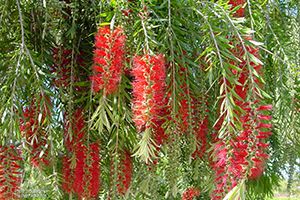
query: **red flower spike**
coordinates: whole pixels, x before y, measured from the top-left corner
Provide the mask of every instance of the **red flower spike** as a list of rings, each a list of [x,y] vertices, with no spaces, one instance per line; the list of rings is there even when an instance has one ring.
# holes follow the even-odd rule
[[[65,49],[62,47],[58,48],[54,48],[53,51],[53,66],[51,66],[51,72],[57,74],[57,76],[53,81],[55,86],[64,88],[68,87],[70,82],[70,78],[71,70],[69,66],[71,62],[71,55],[72,51],[67,49]]]
[[[0,200],[17,199],[15,200],[20,199],[20,189],[22,178],[21,164],[22,158],[20,157],[21,153],[19,149],[13,145],[11,145],[8,147],[4,146],[0,146]]]
[[[84,111],[81,109],[79,108],[75,110],[75,111],[71,117],[73,119],[69,120],[65,120],[65,124],[64,135],[65,133],[64,140],[65,138],[64,144],[66,148],[69,152],[73,152],[76,144],[82,141],[84,137],[85,133],[85,128],[84,130],[85,125],[84,116]],[[72,130],[72,132],[71,130],[72,135],[70,135],[69,129],[71,126]]]
[[[214,199],[222,199],[226,193],[230,191],[238,182],[241,179],[247,177],[250,179],[254,179],[259,177],[263,173],[265,161],[269,155],[265,153],[268,145],[265,141],[271,134],[271,132],[262,132],[261,129],[268,129],[272,127],[271,123],[267,123],[271,120],[271,116],[260,114],[254,111],[270,111],[273,107],[270,105],[265,105],[259,106],[260,102],[260,98],[251,102],[246,102],[249,88],[248,81],[249,72],[245,61],[242,60],[244,53],[242,48],[239,46],[232,52],[243,61],[239,64],[232,60],[232,64],[240,68],[240,71],[233,71],[233,74],[237,79],[240,85],[232,86],[236,93],[242,99],[234,99],[235,102],[244,112],[236,111],[241,123],[243,129],[237,137],[231,138],[227,146],[222,148],[222,142],[217,138],[215,147],[216,151],[214,151],[213,155],[216,160],[212,163],[212,167],[215,171],[215,188],[211,196]],[[258,57],[258,48],[246,47],[249,52],[254,56]],[[260,75],[262,66],[251,63],[250,64]],[[224,119],[222,116],[215,128],[218,132]],[[262,84],[257,80],[258,85]],[[245,39],[250,41],[250,37]],[[254,151],[255,155],[250,154]],[[252,108],[256,106],[256,110]],[[253,155],[253,159],[249,158]],[[238,3],[236,1],[232,3]]]
[[[75,193],[77,193],[79,197],[82,197],[84,193],[85,177],[85,172],[86,158],[86,154],[87,150],[85,146],[81,143],[78,143],[76,146],[75,154],[76,158],[76,165],[74,171],[74,179],[73,186],[72,186]]]
[[[43,105],[40,105],[41,101],[40,99],[33,99],[29,107],[23,109],[23,115],[25,117],[20,120],[20,130],[22,134],[25,138],[28,145],[31,151],[31,161],[32,165],[38,168],[42,168],[50,164],[48,157],[48,150],[43,149],[47,142],[44,125],[47,116],[50,116],[50,107],[51,103],[49,97],[45,97],[45,102],[43,102]],[[43,157],[40,157],[40,152],[44,151]]]
[[[126,37],[121,27],[116,27],[112,32],[108,26],[104,26],[99,29],[95,37],[94,65],[93,70],[93,74],[90,78],[92,85],[92,89],[94,92],[98,92],[103,89],[106,95],[114,93],[118,88],[121,78],[123,71],[123,67],[125,60],[125,45]]]
[[[82,197],[84,195],[85,175],[86,152],[86,148],[83,144],[83,138],[85,133],[84,130],[84,124],[85,126],[83,115],[83,109],[76,109],[70,120],[66,120],[65,125],[65,129],[64,144],[67,151],[75,155],[76,161],[75,169],[71,169],[71,164],[69,160],[69,157],[65,157],[63,161],[63,165],[66,169],[63,169],[63,174],[68,178],[62,185],[63,189],[68,193],[72,192],[78,195],[78,197]],[[72,131],[69,131],[69,128],[72,128]],[[72,133],[72,135],[69,134]]]
[[[118,191],[120,195],[124,195],[126,193],[130,186],[132,178],[133,166],[132,159],[131,155],[129,151],[125,151],[124,154],[123,156],[122,154],[121,162],[119,167],[118,178],[118,183],[117,185]]]
[[[76,164],[74,169],[70,167],[71,163],[66,155],[63,159],[63,176],[65,177],[65,181],[62,183],[62,187],[66,193],[73,193],[77,195],[79,199],[84,198],[90,199],[91,198],[96,198],[98,195],[100,187],[100,148],[98,142],[90,143],[88,147],[83,144],[86,140],[85,135],[85,128],[84,111],[78,107],[75,111],[71,117],[71,120],[66,120],[65,125],[65,146],[67,151],[75,155],[76,160]],[[72,135],[69,134],[69,128],[72,128]]]
[[[91,162],[92,162],[90,167],[89,170],[90,177],[88,191],[89,189],[89,197],[96,198],[99,192],[100,186],[100,155],[99,157],[100,152],[100,148],[98,143],[92,143],[90,146],[90,152]]]
[[[184,99],[180,100],[180,106],[178,111],[180,116],[179,116],[181,120],[181,123],[179,124],[180,130],[180,132],[184,132],[187,131],[188,127],[189,108],[188,101],[187,99],[183,98]]]
[[[133,105],[133,120],[139,132],[147,128],[152,128],[154,133],[155,141],[158,145],[162,144],[166,137],[162,126],[165,120],[164,118],[167,114],[166,103],[167,99],[165,98],[166,90],[166,86],[165,82],[166,76],[166,71],[164,58],[162,54],[159,54],[154,56],[146,55],[142,57],[136,55],[133,59],[133,64],[132,75],[134,76],[133,89],[133,98],[134,96]]]

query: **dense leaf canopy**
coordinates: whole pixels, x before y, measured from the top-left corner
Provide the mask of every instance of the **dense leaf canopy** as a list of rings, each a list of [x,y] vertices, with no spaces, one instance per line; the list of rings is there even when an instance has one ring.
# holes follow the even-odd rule
[[[287,174],[291,185],[300,154],[300,5],[299,0],[84,0],[0,0],[0,199],[192,199],[263,199],[272,195],[282,176]]]

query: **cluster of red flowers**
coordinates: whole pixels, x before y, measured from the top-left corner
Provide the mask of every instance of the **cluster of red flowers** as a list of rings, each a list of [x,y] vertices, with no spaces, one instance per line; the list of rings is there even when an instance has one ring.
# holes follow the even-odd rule
[[[133,57],[133,66],[132,73],[134,77],[133,88],[133,120],[139,132],[146,130],[144,129],[152,128],[154,135],[155,141],[157,145],[161,145],[166,138],[164,130],[162,126],[165,120],[165,116],[167,112],[166,105],[166,100],[165,96],[166,92],[166,82],[165,84],[166,74],[165,61],[163,55],[159,54],[160,55],[149,56],[151,55],[137,56]]]
[[[232,60],[232,64],[239,67],[240,71],[233,70],[233,75],[237,77],[239,84],[233,87],[234,91],[239,95],[239,98],[234,99],[235,103],[241,108],[242,112],[236,111],[237,116],[242,124],[242,129],[238,135],[231,138],[227,146],[221,139],[216,139],[215,149],[213,153],[215,159],[212,164],[212,168],[215,170],[215,189],[212,195],[212,199],[215,200],[222,199],[227,192],[237,185],[238,181],[246,177],[250,179],[257,179],[262,175],[264,168],[264,164],[269,155],[265,153],[268,146],[266,139],[271,135],[269,129],[273,126],[267,122],[271,120],[271,117],[266,112],[272,110],[272,105],[262,105],[261,101],[258,97],[254,102],[250,102],[246,99],[249,92],[250,85],[248,80],[250,75],[248,64],[243,58],[245,53],[242,47],[239,44],[233,52],[242,62],[238,63]],[[246,50],[255,57],[259,57],[258,49],[246,45]],[[255,70],[257,74],[261,74],[262,65],[258,65],[253,62],[250,62],[251,67]],[[234,6],[241,5],[245,1],[229,1]],[[236,14],[240,17],[244,16],[244,10],[239,9]],[[262,86],[262,84],[255,76],[253,79],[257,85]],[[218,132],[220,125],[223,122],[224,118],[222,118],[215,128]],[[251,37],[246,37],[245,40],[251,40]],[[254,88],[254,93],[257,92]]]
[[[231,189],[231,184],[229,187],[228,185],[228,181],[227,166],[228,154],[228,150],[224,143],[218,139],[216,139],[217,141],[215,144],[214,149],[212,153],[212,155],[214,159],[211,164],[211,166],[215,173],[214,185],[215,185],[214,191],[211,194],[211,199],[214,200],[220,200],[224,198],[225,193]]]
[[[234,159],[236,160],[239,159],[241,163],[238,165],[232,167],[236,167],[242,168],[242,165],[244,165],[244,170],[240,170],[245,174],[247,169],[251,166],[250,174],[248,174],[248,177],[253,179],[258,177],[262,174],[263,170],[264,163],[268,156],[266,153],[264,153],[268,145],[265,141],[268,137],[261,138],[260,134],[261,130],[265,130],[271,128],[273,125],[266,123],[271,120],[271,116],[259,114],[263,111],[270,111],[273,107],[270,105],[263,105],[259,106],[260,100],[258,99],[253,102],[246,102],[246,97],[249,87],[247,84],[247,78],[249,75],[249,71],[244,60],[239,67],[242,71],[240,72],[238,80],[240,84],[235,87],[235,91],[240,97],[244,101],[235,100],[237,105],[241,107],[244,112],[239,114],[242,124],[243,130],[240,135],[236,139],[233,145],[236,155]],[[257,58],[259,56],[257,48],[250,47],[246,47],[248,52]],[[258,65],[251,61],[250,64],[256,72],[257,74],[261,74],[261,70],[262,66]],[[258,86],[262,84],[258,79],[254,77],[254,80]],[[243,52],[244,51],[240,50],[240,56],[243,56]],[[250,152],[255,152],[255,155],[251,155]],[[251,36],[244,39],[250,40]],[[271,132],[266,132],[270,137]],[[251,158],[251,161],[248,159]]]
[[[232,8],[238,7],[236,6],[241,6],[236,12],[235,15],[237,17],[244,17],[245,13],[245,9],[242,7],[245,3],[245,0],[230,0],[229,3],[230,4],[234,7]]]
[[[255,129],[255,138],[253,142],[253,143],[257,145],[253,145],[251,150],[256,153],[251,157],[252,164],[248,176],[249,179],[255,179],[259,178],[262,174],[264,170],[265,165],[265,161],[269,158],[269,156],[266,152],[266,151],[269,146],[269,145],[266,141],[272,134],[269,129],[272,127],[272,124],[267,123],[271,120],[271,116],[267,113],[272,110],[272,105],[263,105],[256,108],[257,116],[257,123]]]
[[[193,187],[189,187],[191,188],[187,188],[183,193],[182,196],[182,200],[193,200],[196,196],[197,198],[200,194],[200,191],[197,189]]]
[[[244,112],[239,114],[240,120],[242,124],[242,130],[236,137],[232,137],[229,144],[227,147],[221,139],[216,139],[215,149],[213,155],[215,156],[215,160],[212,165],[215,172],[215,190],[212,194],[212,199],[217,200],[222,199],[223,195],[234,187],[235,187],[239,180],[246,177],[250,179],[257,179],[262,175],[264,168],[264,164],[269,155],[265,153],[268,146],[266,140],[272,133],[268,130],[273,126],[267,122],[271,120],[271,117],[264,112],[270,111],[273,107],[269,105],[258,106],[259,102],[258,100],[251,104],[248,102],[241,103],[241,101],[237,102]],[[220,126],[215,129],[219,130]],[[237,94],[241,94],[238,91]],[[232,183],[229,186],[228,183]]]
[[[119,168],[118,181],[117,187],[118,189],[119,194],[123,195],[126,193],[130,186],[132,177],[133,167],[132,159],[131,155],[129,151],[125,151],[123,156],[122,154],[122,156]]]
[[[99,145],[97,142],[89,144],[88,148],[84,145],[85,133],[85,124],[82,109],[77,109],[74,113],[73,117],[71,121],[65,124],[66,127],[65,132],[65,146],[70,156],[64,156],[63,161],[63,172],[62,172],[64,179],[62,186],[65,192],[77,194],[78,198],[95,198],[98,194],[100,186],[100,155],[99,157],[100,150]],[[71,159],[76,159],[75,166]],[[72,131],[68,130],[71,128]]]
[[[85,133],[84,129],[85,124],[83,114],[83,109],[78,109],[73,113],[72,120],[65,123],[65,135],[64,139],[65,139],[64,144],[66,148],[70,153],[71,157],[65,156],[63,164],[64,164],[63,168],[64,172],[63,171],[64,176],[63,189],[67,192],[73,192],[78,194],[78,196],[82,196],[84,192],[84,188],[83,187],[85,182],[83,178],[84,178],[84,168],[86,156],[85,154],[86,150],[85,146],[83,144],[83,140]],[[71,159],[72,155],[76,158],[75,167],[70,165],[72,164]]]
[[[272,134],[268,130],[272,125],[266,122],[271,120],[271,116],[258,113],[264,111],[270,111],[272,107],[271,105],[259,106],[259,99],[252,103],[250,102],[246,102],[247,89],[246,80],[247,75],[243,72],[244,68],[243,67],[240,76],[239,81],[243,82],[244,89],[237,85],[234,89],[243,101],[235,100],[236,104],[239,105],[243,112],[237,112],[237,113],[242,124],[242,130],[236,137],[232,137],[228,146],[218,139],[216,144],[214,153],[216,160],[213,164],[213,168],[215,171],[215,190],[212,194],[212,199],[216,200],[218,199],[222,199],[223,195],[231,189],[243,178],[247,177],[250,179],[257,179],[263,172],[264,168],[264,164],[268,156],[265,152],[268,145],[265,140]],[[253,66],[254,69],[260,69],[262,66]],[[255,152],[254,156],[251,152]],[[227,185],[230,181],[231,185]],[[220,130],[218,126],[217,130]],[[223,119],[220,120],[222,123]]]
[[[88,148],[81,143],[76,145],[76,149],[74,155],[76,161],[75,168],[72,163],[72,158],[68,156],[64,156],[62,161],[63,167],[62,171],[63,177],[63,181],[62,186],[63,190],[67,193],[72,193],[77,194],[79,199],[86,198],[96,198],[99,192],[100,186],[100,167],[99,144],[95,142],[90,144]]]
[[[72,116],[71,115],[72,120],[65,120],[65,124],[64,125],[65,128],[64,133],[64,144],[66,148],[69,152],[74,152],[76,144],[82,143],[85,133],[85,123],[82,109],[79,108],[75,110]],[[70,116],[65,115],[65,119]]]
[[[46,117],[50,115],[50,100],[47,96],[41,107],[40,103],[42,100],[33,100],[30,106],[24,109],[23,113],[23,117],[20,121],[20,130],[22,134],[25,138],[28,146],[30,147],[31,153],[31,162],[33,166],[41,168],[44,166],[49,166],[50,162],[48,158],[48,149],[45,148],[47,144],[47,140],[44,128]],[[43,156],[41,156],[41,152],[43,152]]]
[[[85,174],[86,162],[85,164],[86,159],[86,155],[87,149],[84,144],[83,145],[80,141],[79,143],[75,144],[76,147],[74,151],[75,156],[76,160],[75,168],[73,170],[74,178],[72,186],[73,192],[77,194],[80,200],[84,195],[85,187],[85,182],[84,177],[85,179]]]
[[[108,26],[104,26],[99,29],[95,37],[95,41],[94,62],[93,70],[94,74],[89,78],[92,82],[92,90],[95,92],[102,90],[104,91],[104,94],[111,94],[117,90],[121,79],[125,57],[125,45],[126,37],[121,27],[117,27],[112,32]]]
[[[9,145],[11,146],[0,146],[0,200],[19,199],[20,199],[20,187],[22,180],[21,161],[22,163],[21,153],[19,149],[15,146],[13,145]]]
[[[100,185],[100,155],[99,157],[100,152],[100,148],[98,143],[94,143],[90,144],[90,158],[91,162],[89,169],[90,178],[89,183],[90,181],[89,190],[89,197],[97,197],[99,191]]]

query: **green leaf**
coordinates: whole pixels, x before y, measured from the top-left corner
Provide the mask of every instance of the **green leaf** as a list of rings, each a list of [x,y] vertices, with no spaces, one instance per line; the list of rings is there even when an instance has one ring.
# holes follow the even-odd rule
[[[256,64],[263,65],[262,61],[260,61],[257,57],[252,54],[248,52],[247,51],[247,55],[251,58],[249,59],[254,62]]]
[[[252,40],[247,40],[256,46],[260,46],[264,45],[264,43]]]
[[[245,200],[245,182],[244,180],[236,186],[225,196],[223,200]]]

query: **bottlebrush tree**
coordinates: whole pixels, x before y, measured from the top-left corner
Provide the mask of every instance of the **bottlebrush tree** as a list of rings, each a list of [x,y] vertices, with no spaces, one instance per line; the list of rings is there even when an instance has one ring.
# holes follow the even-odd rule
[[[273,189],[278,184],[282,171],[287,170],[293,181],[294,166],[299,156],[300,99],[299,62],[300,51],[299,38],[300,5],[298,1],[230,0],[144,0],[96,1],[64,0],[33,1],[18,0],[0,2],[0,39],[0,115],[0,199],[204,199],[262,199],[273,194]]]

